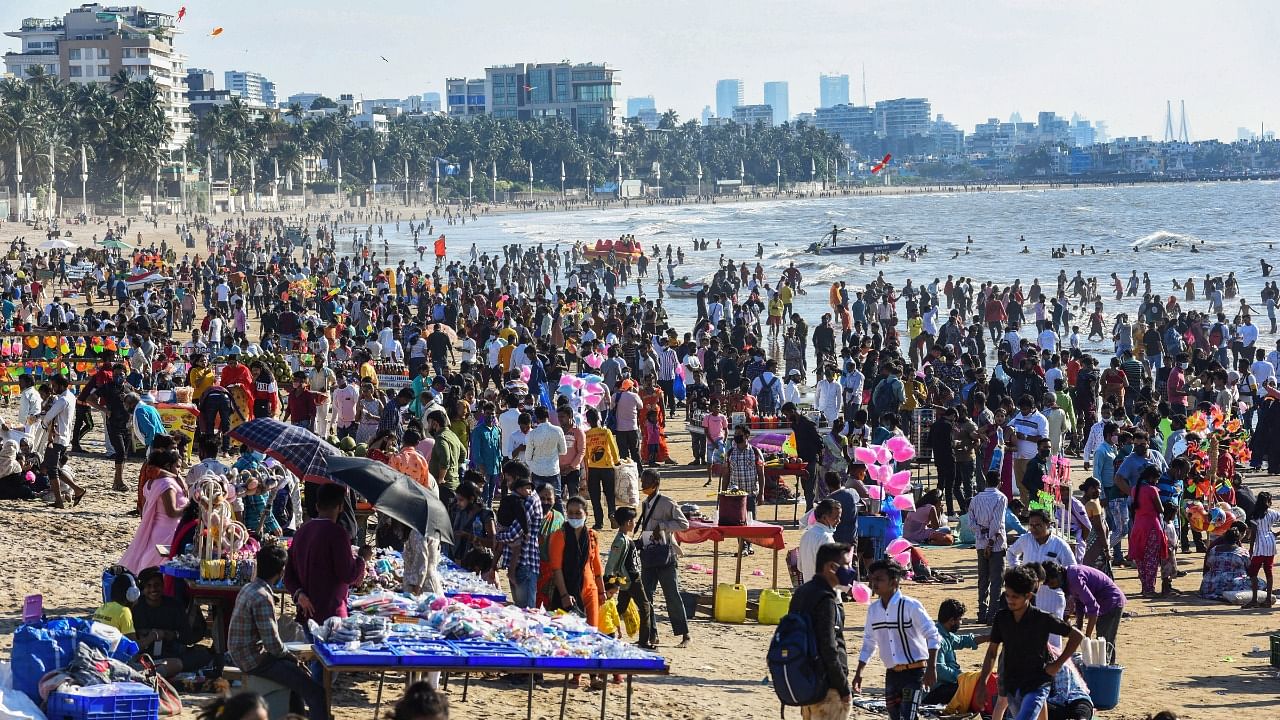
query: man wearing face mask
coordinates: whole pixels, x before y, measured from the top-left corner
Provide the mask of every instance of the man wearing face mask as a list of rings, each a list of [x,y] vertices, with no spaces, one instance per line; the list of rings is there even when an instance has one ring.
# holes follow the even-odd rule
[[[855,574],[849,564],[850,545],[828,542],[817,549],[815,560],[816,573],[794,592],[789,607],[789,612],[806,616],[815,635],[815,642],[821,664],[825,668],[828,689],[825,697],[818,703],[802,707],[802,716],[807,720],[844,720],[850,712],[851,692],[848,675],[848,659],[843,631],[844,623],[843,607],[838,598],[837,591],[846,589],[855,581]]]
[[[806,582],[813,578],[818,571],[817,560],[818,550],[823,546],[834,542],[834,530],[839,525],[842,514],[841,505],[833,498],[822,499],[815,507],[814,512],[815,523],[807,529],[800,539],[798,551],[798,563],[802,579]]]

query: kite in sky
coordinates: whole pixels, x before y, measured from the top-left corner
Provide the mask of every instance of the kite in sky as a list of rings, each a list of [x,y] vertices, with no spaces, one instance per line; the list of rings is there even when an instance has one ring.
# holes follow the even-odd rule
[[[177,21],[181,22],[185,16],[187,12],[186,6],[182,6],[179,10],[177,14]]]
[[[380,56],[380,57],[384,62],[389,64],[389,60],[384,56]]]
[[[211,37],[216,37],[222,34],[225,28],[219,26],[213,29],[210,34]]]
[[[871,168],[871,173],[875,174],[884,169],[888,164],[890,162],[892,157],[891,154],[886,154],[882,160]]]

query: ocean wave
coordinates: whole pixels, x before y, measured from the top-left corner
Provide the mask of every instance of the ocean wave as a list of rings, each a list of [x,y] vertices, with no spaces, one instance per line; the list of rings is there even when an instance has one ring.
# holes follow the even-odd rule
[[[844,264],[831,263],[824,267],[812,273],[807,273],[803,283],[806,286],[815,286],[819,285],[828,286],[834,282],[851,279],[858,271]]]
[[[1131,247],[1138,249],[1165,245],[1188,246],[1206,242],[1194,235],[1178,233],[1166,230],[1157,230],[1133,242]]]

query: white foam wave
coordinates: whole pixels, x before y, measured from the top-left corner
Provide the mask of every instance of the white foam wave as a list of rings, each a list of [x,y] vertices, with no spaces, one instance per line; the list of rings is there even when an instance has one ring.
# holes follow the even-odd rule
[[[1139,249],[1163,245],[1186,246],[1200,244],[1202,240],[1190,234],[1183,234],[1165,230],[1157,230],[1137,240],[1132,244],[1132,248]]]

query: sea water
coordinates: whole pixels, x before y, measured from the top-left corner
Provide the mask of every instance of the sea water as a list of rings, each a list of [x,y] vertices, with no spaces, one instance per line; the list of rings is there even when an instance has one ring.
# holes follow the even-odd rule
[[[955,192],[620,208],[481,216],[479,220],[450,226],[433,216],[435,235],[446,234],[449,259],[465,259],[472,244],[491,254],[508,244],[562,248],[632,234],[652,253],[655,245],[662,249],[662,261],[651,263],[644,287],[646,297],[656,297],[656,272],[666,273],[666,246],[684,249],[685,261],[674,269],[676,278],[710,279],[721,259],[764,265],[767,281],[775,287],[781,271],[792,263],[801,271],[806,294],[796,298],[795,308],[813,327],[826,310],[830,284],[842,280],[856,290],[880,275],[899,289],[910,278],[917,287],[949,276],[1007,284],[1018,278],[1027,288],[1035,278],[1052,294],[1059,271],[1097,278],[1108,323],[1117,311],[1133,315],[1141,298],[1115,303],[1110,274],[1117,273],[1125,284],[1132,270],[1149,273],[1155,293],[1176,296],[1184,309],[1208,309],[1202,294],[1204,276],[1235,272],[1242,294],[1258,311],[1254,321],[1264,333],[1268,328],[1259,296],[1263,283],[1259,258],[1280,266],[1280,254],[1271,244],[1280,244],[1280,182],[1181,183],[986,192]],[[884,262],[860,264],[858,256],[815,256],[806,250],[835,224],[843,228],[840,243],[877,242],[886,236],[929,250],[913,262],[897,255]],[[397,233],[394,223],[382,226],[390,241],[390,262],[418,260],[405,220]],[[694,298],[666,298],[664,302],[675,328],[688,330],[697,311]],[[1190,304],[1171,281],[1183,282],[1194,276],[1198,300]],[[710,240],[709,250],[693,251],[694,238]],[[1069,254],[1060,260],[1051,257],[1052,249],[1066,246]],[[763,258],[756,259],[757,244],[763,244]],[[1104,352],[1108,343],[1088,347]],[[434,263],[428,247],[425,265]],[[634,281],[625,291],[635,294]]]

